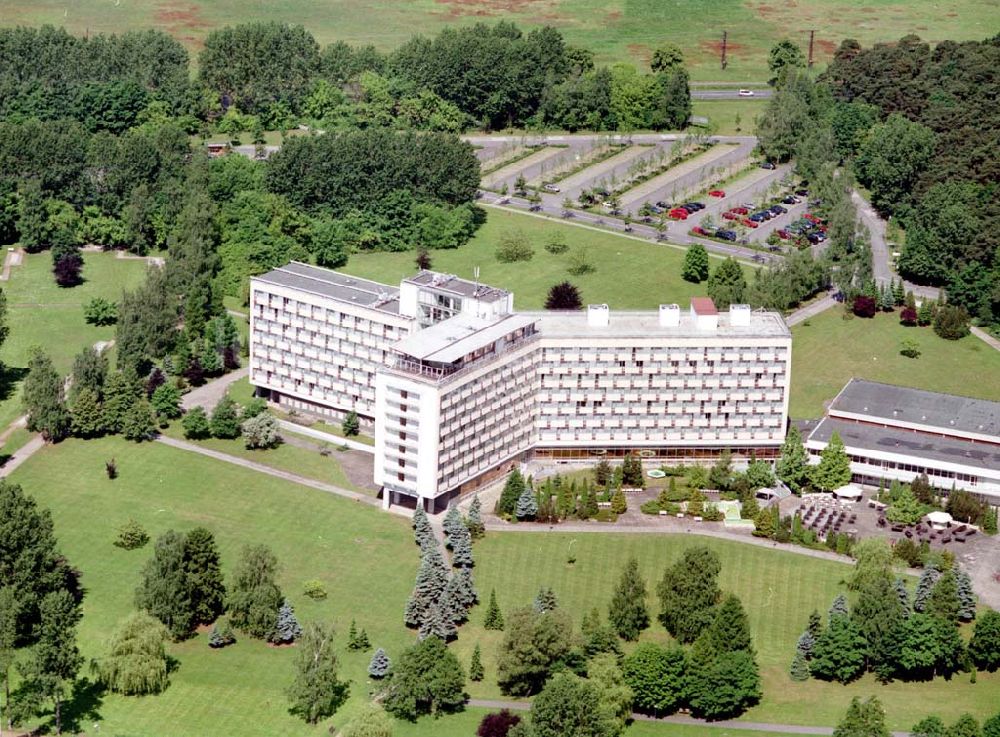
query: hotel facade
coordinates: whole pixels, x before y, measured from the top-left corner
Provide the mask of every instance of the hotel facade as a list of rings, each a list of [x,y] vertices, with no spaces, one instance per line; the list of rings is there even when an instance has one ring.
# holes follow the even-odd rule
[[[711,461],[727,448],[735,459],[776,458],[785,435],[791,362],[791,334],[780,315],[735,304],[721,315],[708,298],[694,298],[689,310],[670,303],[648,312],[615,312],[606,305],[591,305],[580,311],[515,312],[512,293],[448,275],[423,271],[393,287],[302,264],[292,263],[251,280],[250,380],[260,394],[284,407],[338,420],[352,410],[375,430],[374,481],[382,487],[384,504],[415,498],[432,510],[531,459],[560,461],[623,457],[630,453],[661,462]]]

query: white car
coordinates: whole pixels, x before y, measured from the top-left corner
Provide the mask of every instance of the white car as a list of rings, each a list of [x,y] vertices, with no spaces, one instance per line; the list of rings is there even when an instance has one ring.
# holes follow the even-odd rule
[[[737,94],[741,97],[753,97],[755,93],[750,89],[739,89]]]

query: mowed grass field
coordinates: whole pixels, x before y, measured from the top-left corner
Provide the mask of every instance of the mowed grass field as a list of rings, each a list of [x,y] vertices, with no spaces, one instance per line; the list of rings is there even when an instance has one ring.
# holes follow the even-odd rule
[[[227,575],[245,544],[266,543],[282,563],[279,583],[302,621],[325,619],[338,625],[342,674],[352,681],[350,703],[319,729],[343,724],[368,696],[366,669],[371,654],[346,651],[346,631],[352,617],[366,628],[374,647],[385,647],[393,659],[414,639],[402,625],[402,611],[413,584],[418,558],[407,519],[160,444],[135,445],[119,439],[69,441],[41,450],[11,476],[52,512],[60,548],[80,571],[87,594],[78,638],[85,658],[98,657],[116,622],[131,610],[134,589],[153,545],[129,552],[112,546],[118,527],[131,517],[142,523],[154,538],[169,528],[185,531],[202,524],[215,533]],[[493,532],[475,546],[477,588],[485,600],[495,588],[504,613],[529,603],[540,586],[551,586],[576,624],[593,605],[604,613],[622,565],[635,554],[648,587],[650,611],[656,616],[655,586],[663,571],[688,545],[705,544],[717,551],[723,563],[721,586],[739,595],[748,609],[765,680],[765,701],[746,715],[748,720],[807,725],[836,725],[852,695],[878,694],[887,707],[892,728],[905,728],[930,711],[952,720],[967,710],[984,719],[1000,704],[1000,674],[980,674],[977,685],[961,675],[949,682],[879,685],[869,678],[847,687],[815,682],[792,684],[786,673],[796,639],[813,607],[825,611],[849,569],[844,564],[732,541],[677,535],[580,534]],[[196,734],[313,735],[320,733],[289,715],[283,689],[292,679],[294,648],[275,649],[243,637],[233,648],[211,651],[205,633],[169,648],[180,664],[164,694],[138,699],[102,694],[83,726],[100,719],[103,733],[168,737]],[[484,605],[478,605],[453,646],[466,668],[475,643],[482,645],[487,679],[467,687],[473,698],[496,698],[496,652],[503,635],[481,629]],[[472,714],[400,727],[399,735],[468,735],[477,715]],[[313,602],[301,594],[306,579],[321,579],[330,596]],[[638,725],[630,735],[669,734],[674,726]],[[113,482],[105,478],[103,461],[115,456],[122,476]],[[655,623],[642,637],[664,643],[669,636]],[[565,561],[570,547],[577,560],[572,566]],[[708,737],[708,731],[687,737]]]
[[[0,350],[0,359],[7,368],[7,378],[16,378],[25,372],[31,348],[38,345],[50,355],[57,370],[68,374],[74,357],[82,348],[114,338],[115,326],[98,327],[85,323],[83,305],[94,297],[100,296],[118,302],[123,291],[137,286],[145,276],[146,262],[132,259],[117,259],[113,253],[84,252],[84,284],[64,290],[55,284],[51,271],[51,256],[48,252],[26,255],[21,265],[12,268],[9,281],[0,283],[7,300],[9,335]],[[0,398],[0,431],[20,414],[20,383],[6,382]]]
[[[613,309],[654,309],[661,303],[678,303],[685,307],[691,296],[707,295],[706,286],[684,281],[680,276],[685,249],[567,224],[555,220],[489,207],[487,220],[470,242],[458,248],[430,252],[434,270],[472,279],[475,267],[480,267],[480,282],[514,291],[516,309],[539,309],[543,307],[549,287],[568,279],[580,289],[584,303],[607,303]],[[415,252],[353,254],[342,271],[389,284],[398,284],[401,279],[415,273]],[[532,260],[502,264],[496,259],[495,251],[504,232],[522,231],[535,249]],[[578,276],[569,273],[570,257],[578,249],[584,249],[595,268],[591,273]],[[543,246],[557,233],[570,247],[562,254],[550,254]],[[710,267],[715,268],[722,258],[710,255]],[[753,277],[748,266],[747,278]]]
[[[876,41],[893,41],[912,32],[929,41],[983,39],[994,33],[1000,20],[1000,11],[993,0],[955,0],[943,6],[931,0],[677,0],[389,0],[292,0],[285,2],[222,0],[71,0],[1,0],[0,23],[7,25],[61,24],[76,33],[116,32],[147,27],[163,28],[196,52],[211,29],[248,20],[272,20],[305,25],[322,45],[337,40],[392,49],[416,33],[432,34],[449,25],[510,20],[527,28],[550,25],[560,28],[569,43],[593,49],[600,62],[628,61],[646,63],[657,46],[667,40],[680,46],[691,64],[694,79],[739,82],[767,80],[767,51],[778,40],[789,37],[806,49],[809,29],[816,29],[816,56],[821,65],[828,61],[843,38],[856,38],[866,45]],[[723,29],[729,31],[728,69],[720,70],[719,51]]]
[[[790,411],[791,418],[819,418],[823,413],[825,403],[833,399],[850,378],[855,377],[942,392],[1000,401],[1000,353],[972,335],[955,342],[939,338],[930,327],[905,327],[899,324],[898,313],[880,313],[873,318],[844,320],[842,307],[834,307],[792,328],[793,339]],[[900,355],[900,343],[906,339],[913,339],[922,353],[916,360]]]

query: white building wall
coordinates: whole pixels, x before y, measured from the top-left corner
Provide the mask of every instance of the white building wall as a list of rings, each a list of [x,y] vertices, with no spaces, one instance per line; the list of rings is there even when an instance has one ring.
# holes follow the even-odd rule
[[[371,418],[375,416],[375,371],[388,360],[390,346],[410,332],[413,321],[408,318],[286,287],[252,281],[250,300],[250,381],[254,386],[278,392],[290,399],[285,402],[295,407],[295,400],[301,400],[303,407],[313,410],[329,407],[340,412],[355,411],[360,415]]]

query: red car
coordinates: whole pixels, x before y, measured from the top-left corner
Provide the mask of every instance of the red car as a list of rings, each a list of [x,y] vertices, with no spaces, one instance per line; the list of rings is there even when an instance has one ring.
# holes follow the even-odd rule
[[[752,229],[756,229],[760,224],[755,221],[748,219],[750,218],[746,218],[742,220],[742,224]]]
[[[668,217],[675,220],[686,220],[689,214],[687,211],[681,208],[674,208],[668,212]]]
[[[712,197],[722,198],[725,197],[725,192],[722,190],[711,190],[708,194]]]
[[[805,213],[803,216],[804,218],[809,220],[814,223],[820,224],[823,220],[819,217],[810,213]]]
[[[697,226],[691,230],[691,234],[704,236],[710,235],[701,227]]]
[[[722,218],[728,220],[736,220],[740,219],[739,214],[731,211],[727,211],[722,214]]]
[[[792,238],[792,234],[788,231],[784,229],[780,229],[776,231],[777,236],[784,240],[788,240]]]
[[[749,209],[745,207],[740,206],[738,207],[731,208],[731,212],[741,215],[746,215],[749,213]]]

